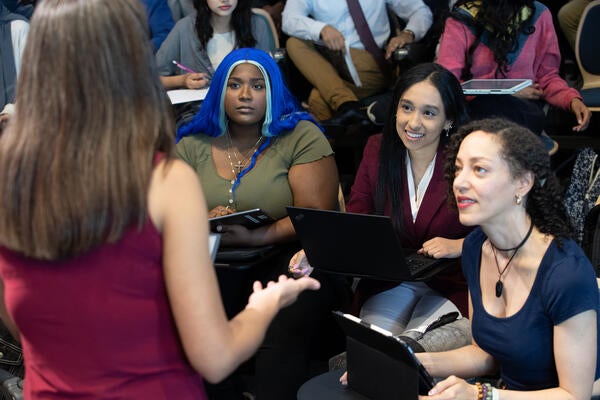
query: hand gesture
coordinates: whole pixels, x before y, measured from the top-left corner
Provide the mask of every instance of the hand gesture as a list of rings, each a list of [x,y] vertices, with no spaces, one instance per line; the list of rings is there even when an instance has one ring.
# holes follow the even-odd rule
[[[321,31],[320,36],[325,46],[331,50],[338,51],[345,53],[345,40],[343,35],[337,29],[330,25],[325,25]]]
[[[277,282],[270,281],[264,288],[259,280],[253,283],[253,293],[250,295],[247,307],[261,309],[268,308],[274,304],[277,309],[283,308],[293,303],[301,292],[305,290],[318,290],[321,284],[316,279],[308,277],[303,277],[299,279],[288,278],[284,275],[280,275]]]
[[[449,239],[438,237],[436,237],[425,242],[421,248],[417,252],[424,255],[435,258],[455,258],[460,257],[462,250],[462,239]]]
[[[424,400],[428,399],[433,400],[472,400],[478,398],[478,390],[476,386],[468,384],[465,380],[450,375],[450,377],[436,384],[430,391],[428,396],[419,396],[419,400]]]
[[[288,270],[291,275],[295,278],[299,278],[305,276],[309,276],[313,270],[313,267],[311,267],[305,255],[304,250],[301,250],[294,254],[294,256],[290,259]]]
[[[575,115],[578,124],[572,128],[574,132],[579,132],[585,130],[588,126],[591,116],[591,112],[579,98],[574,98],[571,102],[570,106],[571,110]]]
[[[209,85],[209,79],[205,73],[189,73],[185,75],[185,87],[189,89],[201,89]]]

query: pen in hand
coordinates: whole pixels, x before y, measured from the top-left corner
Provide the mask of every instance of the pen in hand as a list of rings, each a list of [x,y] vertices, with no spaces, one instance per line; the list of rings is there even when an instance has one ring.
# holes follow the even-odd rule
[[[183,70],[190,73],[196,73],[195,71],[178,62],[175,60],[171,61],[178,67]]]

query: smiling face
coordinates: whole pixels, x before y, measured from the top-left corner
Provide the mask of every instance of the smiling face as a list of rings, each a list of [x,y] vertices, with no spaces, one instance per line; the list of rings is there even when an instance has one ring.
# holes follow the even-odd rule
[[[220,16],[228,16],[232,14],[237,5],[237,0],[206,0],[209,8],[213,14]]]
[[[439,144],[441,131],[450,127],[450,122],[446,118],[444,107],[439,91],[428,81],[422,81],[411,86],[404,92],[398,104],[396,115],[396,129],[399,136],[405,146],[410,152],[417,151],[427,151],[435,153]]]
[[[225,94],[225,111],[230,121],[230,124],[234,124],[247,126],[252,125],[262,125],[266,110],[266,89],[265,80],[261,72],[255,65],[244,63],[235,67],[228,78],[227,87]]]
[[[509,214],[517,209],[515,202],[515,195],[525,196],[528,189],[523,179],[513,177],[508,164],[502,155],[502,146],[496,136],[483,131],[474,131],[463,139],[456,158],[455,167],[455,177],[453,183],[453,189],[459,213],[460,222],[465,226],[484,225],[496,222],[501,224],[505,222]]]

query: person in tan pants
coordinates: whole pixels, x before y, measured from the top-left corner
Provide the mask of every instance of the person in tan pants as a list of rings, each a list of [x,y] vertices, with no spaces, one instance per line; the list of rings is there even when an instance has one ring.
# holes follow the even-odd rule
[[[287,0],[283,13],[282,30],[291,37],[287,40],[287,53],[298,69],[314,87],[310,94],[308,101],[310,112],[319,120],[329,120],[333,123],[342,125],[363,120],[367,118],[365,113],[360,111],[359,100],[383,91],[393,83],[392,77],[383,73],[372,55],[366,50],[356,30],[347,4],[341,1],[333,2],[326,2],[315,0]],[[394,50],[423,37],[431,25],[432,19],[431,10],[420,0],[361,0],[360,4],[376,44],[385,52],[385,58],[389,59]],[[325,56],[317,49],[317,45],[326,48],[328,52],[337,52],[341,60],[348,51],[360,82],[356,83],[344,69],[343,64]],[[401,19],[407,21],[406,28],[388,41],[391,31],[387,11],[388,4]]]
[[[575,52],[575,45],[577,32],[580,20],[584,10],[591,0],[571,0],[561,7],[558,13],[558,17],[559,25],[571,47]]]

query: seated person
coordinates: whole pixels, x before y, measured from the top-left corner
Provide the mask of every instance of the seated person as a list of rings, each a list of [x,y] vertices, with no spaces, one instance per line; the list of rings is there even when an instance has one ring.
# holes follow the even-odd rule
[[[159,49],[161,45],[173,27],[174,26],[174,22],[171,11],[166,0],[141,0],[146,8],[148,16],[148,21],[150,32],[150,36],[155,52]]]
[[[598,356],[598,322],[599,296],[594,270],[584,253],[571,238],[572,232],[562,201],[560,186],[552,171],[550,160],[540,140],[528,130],[509,121],[496,119],[475,121],[463,127],[453,139],[448,151],[447,177],[462,224],[479,227],[465,239],[462,254],[462,267],[468,283],[473,341],[465,347],[446,352],[416,354],[433,377],[450,377],[438,383],[424,399],[540,399],[544,398],[587,399],[600,393],[600,360]],[[499,387],[479,383],[469,384],[462,378],[498,374],[502,380]]]
[[[270,28],[263,19],[252,16],[249,1],[234,1],[226,4],[216,0],[194,0],[194,6],[197,12],[178,21],[161,46],[156,56],[161,80],[166,89],[175,89],[179,88],[198,89],[208,86],[216,69],[222,60],[231,50],[242,47],[255,47],[268,52],[272,50],[269,46],[271,33]],[[191,71],[182,71],[173,61],[178,62]]]
[[[394,89],[392,106],[382,134],[373,135],[368,140],[346,208],[348,212],[385,215],[391,216],[395,228],[404,248],[420,249],[420,253],[437,258],[460,258],[463,239],[471,229],[462,225],[446,203],[446,183],[444,179],[445,145],[449,137],[467,118],[465,100],[458,80],[448,71],[433,62],[415,66],[401,74]],[[463,329],[455,341],[424,344],[418,331],[443,315],[456,311],[467,317],[467,296],[466,285],[458,263],[426,282],[404,282],[400,284],[363,279],[359,282],[356,293],[361,318],[407,339],[415,351],[451,349],[470,342],[468,322],[463,319],[456,323]],[[295,274],[303,261],[301,253],[290,262],[290,271]]]
[[[278,244],[284,254],[281,261],[264,265],[260,271],[252,271],[260,280],[286,273],[290,252],[287,248],[297,249],[296,245],[282,246],[294,240],[295,233],[285,207],[289,205],[333,210],[337,207],[338,177],[332,149],[324,135],[309,114],[303,111],[284,84],[279,67],[270,55],[258,49],[242,48],[233,51],[225,57],[215,72],[213,81],[199,112],[190,123],[178,130],[177,155],[193,167],[202,183],[208,206],[210,216],[260,207],[277,220],[273,224],[251,230],[239,225],[222,225],[221,244],[232,246],[256,246]],[[293,398],[300,385],[310,377],[310,350],[319,340],[319,333],[325,321],[331,319],[329,310],[340,307],[348,294],[346,281],[323,275],[318,277],[322,288],[312,296],[302,296],[296,306],[278,315],[267,335],[256,360],[257,396],[262,399],[276,399]]]
[[[522,90],[513,95],[479,95],[469,102],[469,111],[472,118],[502,116],[528,128],[538,135],[544,130],[545,116],[543,108],[546,103],[570,112],[574,115],[573,131],[578,132],[586,130],[592,113],[584,104],[577,90],[569,87],[559,75],[560,57],[558,43],[550,12],[543,4],[532,0],[522,0],[509,2],[460,0],[455,4],[451,17],[447,19],[440,42],[437,61],[462,81],[474,78],[525,78],[533,80],[533,85]],[[551,140],[545,136],[547,146],[552,146]]]
[[[383,70],[389,69],[387,65],[383,65],[367,50],[356,29],[347,4],[341,1],[299,0],[287,0],[282,17],[282,30],[290,37],[287,42],[287,52],[291,59],[302,74],[314,87],[308,99],[309,110],[318,120],[327,120],[334,117],[329,123],[343,125],[367,119],[366,114],[359,112],[359,100],[386,90],[393,81],[392,75]],[[362,9],[376,46],[381,49],[385,48],[385,58],[389,59],[394,50],[414,41],[418,41],[426,34],[432,23],[432,12],[421,0],[370,0],[359,3]],[[360,82],[351,78],[343,65],[335,65],[314,46],[314,42],[319,42],[329,50],[341,54],[349,52]],[[405,29],[387,41],[392,33],[387,12],[388,3],[399,17],[407,23]]]
[[[585,9],[592,0],[570,0],[561,7],[558,13],[558,19],[560,27],[573,51],[575,51],[576,38],[580,20]]]
[[[0,61],[0,131],[14,110],[13,104],[17,79],[21,64],[21,60],[29,28],[29,24],[27,19],[21,15],[10,12],[8,8],[2,3],[0,3],[0,53],[2,57]]]
[[[143,5],[137,0],[44,0],[37,6],[24,56],[14,119],[0,138],[0,208],[5,211],[0,222],[0,316],[23,347],[26,372],[24,399],[207,399],[202,378],[215,383],[225,378],[257,349],[273,316],[306,289],[318,290],[319,284],[315,279],[292,280],[282,276],[264,288],[258,281],[245,309],[228,322],[225,314],[208,248],[208,223],[204,197],[195,172],[182,161],[173,159],[174,124],[156,70]]]

